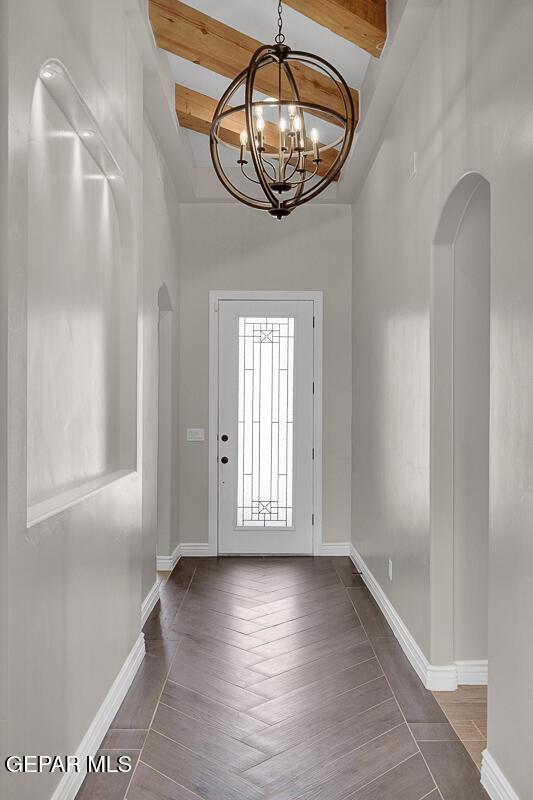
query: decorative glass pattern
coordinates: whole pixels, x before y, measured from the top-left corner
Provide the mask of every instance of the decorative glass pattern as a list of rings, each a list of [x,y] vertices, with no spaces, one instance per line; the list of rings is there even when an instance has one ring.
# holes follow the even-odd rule
[[[293,524],[293,425],[294,351],[294,317],[240,317],[239,322],[239,368],[237,519],[237,527],[278,528],[291,528]]]

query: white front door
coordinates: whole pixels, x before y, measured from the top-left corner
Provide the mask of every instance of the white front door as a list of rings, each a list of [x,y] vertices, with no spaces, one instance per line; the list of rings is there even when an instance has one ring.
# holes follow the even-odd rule
[[[219,333],[218,518],[218,551],[222,554],[313,554],[313,489],[314,337],[312,300],[219,300]]]

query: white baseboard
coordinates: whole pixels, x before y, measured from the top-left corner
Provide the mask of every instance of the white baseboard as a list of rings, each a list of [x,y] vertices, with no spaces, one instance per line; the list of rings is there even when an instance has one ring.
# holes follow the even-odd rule
[[[143,627],[152,611],[159,599],[159,583],[156,579],[156,581],[143,602],[141,609],[141,628]]]
[[[455,661],[455,665],[457,672],[457,683],[460,685],[488,685],[488,660],[476,660],[464,661]]]
[[[484,750],[482,754],[481,779],[481,783],[492,800],[520,800],[520,799],[494,759],[488,751]]]
[[[361,573],[366,584],[385,617],[409,661],[425,687],[432,691],[452,691],[457,689],[457,669],[455,664],[445,665],[431,665],[394,607],[356,549],[351,544],[350,551],[350,556],[353,562]]]
[[[180,551],[180,555],[184,557],[207,557],[211,555],[209,543],[183,543],[179,545]]]
[[[324,556],[328,556],[332,557],[337,556],[349,556],[351,546],[349,542],[344,543],[321,543],[319,555]]]
[[[88,756],[94,756],[98,749],[130,686],[145,655],[145,645],[144,636],[141,632],[109,691],[95,716],[75,754],[79,758],[80,772],[71,772],[65,773],[52,797],[52,800],[74,800],[85,777],[86,772],[84,768]]]
[[[180,551],[180,545],[178,544],[175,548],[171,555],[167,556],[157,556],[157,561],[156,565],[157,571],[172,571],[175,567],[179,560],[181,554]]]

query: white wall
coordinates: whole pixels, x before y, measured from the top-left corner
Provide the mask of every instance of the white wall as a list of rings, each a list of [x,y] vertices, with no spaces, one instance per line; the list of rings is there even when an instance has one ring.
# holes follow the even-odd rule
[[[454,660],[471,660],[488,659],[488,553],[489,529],[489,456],[490,314],[490,188],[487,182],[481,181],[468,205],[460,226],[454,246],[454,298],[453,305],[454,349],[453,358],[454,380],[453,392],[454,458],[453,472],[454,480]]]
[[[153,511],[156,500],[154,444],[157,428],[157,293],[162,280],[167,282],[177,304],[177,229],[176,198],[151,136],[143,127],[143,68],[121,0],[70,1],[5,0],[0,6],[0,52],[9,56],[9,70],[0,70],[0,166],[3,174],[0,195],[0,513],[2,736],[6,727],[4,701],[8,693],[8,734],[1,751],[13,753],[75,753],[95,714],[140,633],[140,604],[155,580],[155,535]],[[63,183],[73,200],[62,214],[64,195],[55,203],[29,203],[28,180],[31,109],[41,64],[54,57],[64,62],[123,174],[129,228],[120,249],[106,233],[113,224],[110,192],[89,188],[89,164],[77,143],[70,157],[60,149],[57,124],[42,148],[57,148],[53,159],[36,160],[33,165],[41,178],[46,167],[53,192]],[[32,526],[27,526],[28,411],[33,415],[30,430],[38,430],[41,399],[39,390],[46,394],[55,424],[69,428],[75,446],[56,462],[63,471],[58,482],[49,481],[42,494],[55,497],[58,489],[82,482],[95,473],[113,471],[124,439],[123,416],[133,428],[127,474]],[[47,370],[37,357],[28,373],[28,320],[40,320],[48,331],[58,308],[64,323],[63,340],[65,347],[46,348]],[[12,776],[2,795],[13,800],[49,799],[61,776],[55,775]],[[116,432],[117,388],[130,364],[134,371],[126,415],[121,414],[118,450]],[[64,354],[79,373],[78,386],[85,387],[87,405],[76,406],[75,383],[67,372],[58,384]],[[80,346],[88,341],[84,321],[100,321],[99,355]],[[99,453],[84,450],[83,424],[99,428]],[[118,326],[130,356],[117,344],[114,311],[134,321],[132,327]],[[33,475],[45,475],[44,449],[35,448],[39,468]],[[9,167],[6,180],[4,127],[9,125]],[[31,294],[32,265],[38,265],[39,289]],[[85,298],[73,291],[71,282],[87,287]],[[70,438],[62,432],[61,451],[63,456]],[[38,335],[30,339],[35,355],[40,345]],[[4,50],[3,34],[9,29],[9,51]],[[9,116],[6,112],[5,80],[9,90]],[[73,418],[72,408],[82,407],[82,417]],[[9,195],[9,208],[4,205],[5,187]],[[5,682],[5,667],[9,667],[9,684]]]
[[[7,187],[8,177],[8,43],[7,8],[4,0],[0,0],[0,639],[5,643],[8,639],[8,614],[9,584],[7,520],[7,335],[8,318],[7,285],[8,273],[7,221],[8,209]],[[0,754],[5,753],[7,748],[8,668],[7,648],[3,646],[0,651]],[[0,773],[0,795],[7,796],[6,773],[4,769]]]
[[[533,655],[533,641],[529,633],[533,607],[533,491],[531,450],[533,443],[533,332],[532,209],[533,118],[530,112],[533,62],[529,33],[533,27],[533,4],[500,0],[442,0],[388,120],[375,162],[354,208],[353,351],[353,541],[429,659],[439,650],[438,631],[431,631],[430,560],[430,494],[429,465],[431,244],[444,202],[461,176],[471,169],[480,172],[491,184],[492,222],[491,249],[491,360],[489,646],[490,679],[488,749],[522,800],[533,797],[530,770],[530,723],[533,707],[530,672]],[[410,181],[408,177],[413,150],[418,152],[418,174]],[[387,558],[394,560],[393,583],[387,577]]]
[[[180,377],[180,541],[185,542],[207,542],[208,526],[208,461],[207,438],[205,443],[186,443],[186,427],[208,427],[208,293],[210,289],[229,290],[324,290],[324,349],[323,540],[329,542],[348,542],[350,529],[351,307],[351,220],[349,206],[310,205],[297,210],[286,220],[279,222],[266,215],[235,204],[205,205],[185,205],[181,207]]]
[[[163,397],[159,397],[160,382],[159,371],[159,330],[160,320],[159,295],[164,296],[171,309],[168,313],[171,324],[171,334],[174,338],[174,352],[177,352],[178,264],[178,201],[165,164],[149,127],[145,123],[143,140],[144,254],[143,295],[143,410],[144,418],[143,443],[143,599],[147,595],[155,580],[155,554],[170,556],[178,541],[177,499],[178,495],[178,358],[171,363],[169,373],[162,382]],[[169,457],[159,481],[164,490],[159,500],[169,512],[164,516],[158,509],[158,440],[169,446]],[[160,402],[169,410],[167,415],[159,415]]]

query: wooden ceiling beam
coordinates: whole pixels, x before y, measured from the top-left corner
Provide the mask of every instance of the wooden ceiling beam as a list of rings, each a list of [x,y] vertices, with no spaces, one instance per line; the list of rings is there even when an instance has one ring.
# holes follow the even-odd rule
[[[181,126],[206,135],[210,134],[212,120],[218,103],[215,99],[177,84],[175,90],[175,97],[176,111]],[[221,132],[221,138],[229,144],[238,147],[240,143],[240,133],[245,127],[244,112],[229,115],[225,118]],[[279,133],[277,127],[274,123],[266,122],[264,132],[265,144],[267,152],[277,151]],[[337,155],[337,151],[329,149],[321,152],[322,163],[319,165],[318,174],[322,175],[328,171]],[[236,151],[235,158],[239,155]]]
[[[284,0],[286,5],[297,11],[377,57],[381,55],[387,37],[387,23],[386,0]]]
[[[177,0],[150,0],[150,18],[156,42],[159,47],[217,73],[233,79],[248,67],[252,55],[262,43],[196,10]],[[305,65],[294,64],[294,71],[302,100],[319,104],[344,114],[341,96],[331,92],[331,82],[325,75]],[[277,97],[278,91],[276,70],[267,68],[260,72],[256,85],[258,90],[268,96]],[[359,99],[357,90],[351,89],[355,110],[355,123],[359,115]]]

